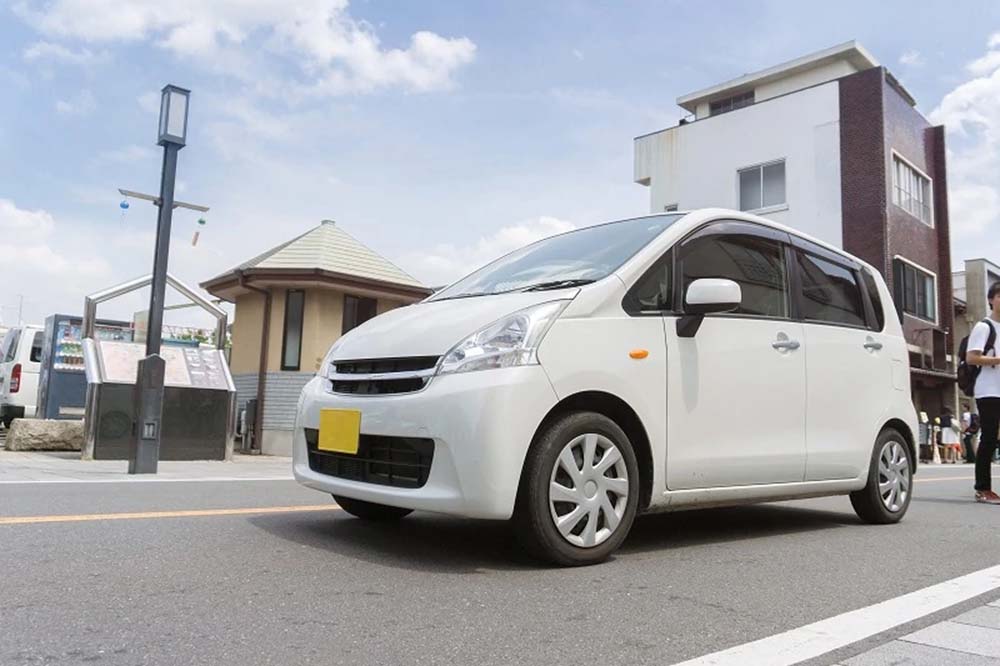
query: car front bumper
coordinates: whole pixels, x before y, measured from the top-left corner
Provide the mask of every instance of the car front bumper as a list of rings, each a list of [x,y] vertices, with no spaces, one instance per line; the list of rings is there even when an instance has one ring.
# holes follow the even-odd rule
[[[354,395],[330,393],[327,380],[317,377],[310,381],[301,393],[293,438],[293,465],[295,480],[313,489],[379,504],[479,518],[506,519],[512,515],[524,459],[538,426],[558,400],[542,367],[534,365],[434,377],[421,391],[389,395]],[[434,441],[433,459],[426,483],[421,488],[404,488],[344,479],[310,469],[305,428],[318,429],[320,410],[326,408],[361,410],[361,434],[426,438]]]

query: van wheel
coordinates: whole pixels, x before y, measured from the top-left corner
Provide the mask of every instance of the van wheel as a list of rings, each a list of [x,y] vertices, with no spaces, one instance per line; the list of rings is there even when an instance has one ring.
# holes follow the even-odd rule
[[[619,547],[628,534],[637,511],[639,488],[638,464],[631,443],[620,427],[607,417],[593,412],[575,412],[559,418],[545,429],[530,450],[526,459],[513,520],[518,540],[536,557],[562,566],[577,566],[600,563]]]
[[[360,519],[373,522],[386,522],[397,521],[410,514],[414,510],[384,505],[340,496],[332,495],[336,502],[346,512]]]
[[[868,482],[865,488],[850,494],[850,500],[857,514],[863,521],[873,524],[887,524],[899,522],[907,511],[911,500],[913,483],[912,476],[913,469],[910,450],[904,438],[895,429],[885,429],[879,436],[873,449],[869,472]]]

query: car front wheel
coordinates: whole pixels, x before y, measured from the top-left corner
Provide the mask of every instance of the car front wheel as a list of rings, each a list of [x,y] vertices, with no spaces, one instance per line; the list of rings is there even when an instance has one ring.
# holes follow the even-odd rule
[[[515,529],[520,541],[535,556],[559,565],[576,566],[601,562],[617,549],[627,536],[637,511],[639,492],[639,473],[635,454],[630,440],[616,423],[603,415],[591,412],[575,412],[564,416],[550,424],[535,442],[527,457],[514,516]]]
[[[913,468],[910,449],[904,438],[894,429],[885,429],[879,436],[873,449],[867,484],[865,488],[850,494],[851,502],[858,516],[865,522],[875,524],[888,524],[900,521],[908,509],[912,496],[913,481],[912,476]]]

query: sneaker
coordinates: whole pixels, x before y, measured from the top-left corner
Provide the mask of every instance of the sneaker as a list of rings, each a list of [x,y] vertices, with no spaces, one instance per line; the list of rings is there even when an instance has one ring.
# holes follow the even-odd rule
[[[992,491],[976,491],[975,496],[975,500],[980,503],[995,504],[1000,505],[1000,495],[998,495]]]

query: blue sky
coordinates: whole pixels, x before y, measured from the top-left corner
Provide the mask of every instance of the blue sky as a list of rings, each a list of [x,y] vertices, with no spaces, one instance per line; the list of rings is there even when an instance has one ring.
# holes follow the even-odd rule
[[[427,283],[441,283],[523,242],[575,225],[647,212],[647,190],[631,182],[631,137],[676,123],[681,114],[673,101],[680,94],[855,38],[903,81],[924,113],[949,126],[954,256],[1000,256],[996,235],[1000,193],[1000,3],[992,2],[543,2],[351,2],[344,0],[65,0],[0,2],[0,314],[11,324],[20,293],[24,295],[24,318],[36,322],[55,310],[78,312],[86,293],[149,271],[156,209],[137,201],[122,220],[116,188],[156,191],[161,158],[155,140],[159,87],[169,82],[192,88],[189,143],[180,156],[178,198],[212,206],[199,246],[190,246],[197,214],[176,214],[171,270],[188,283],[199,282],[328,218]],[[139,297],[111,305],[101,314],[127,316],[145,303]]]

